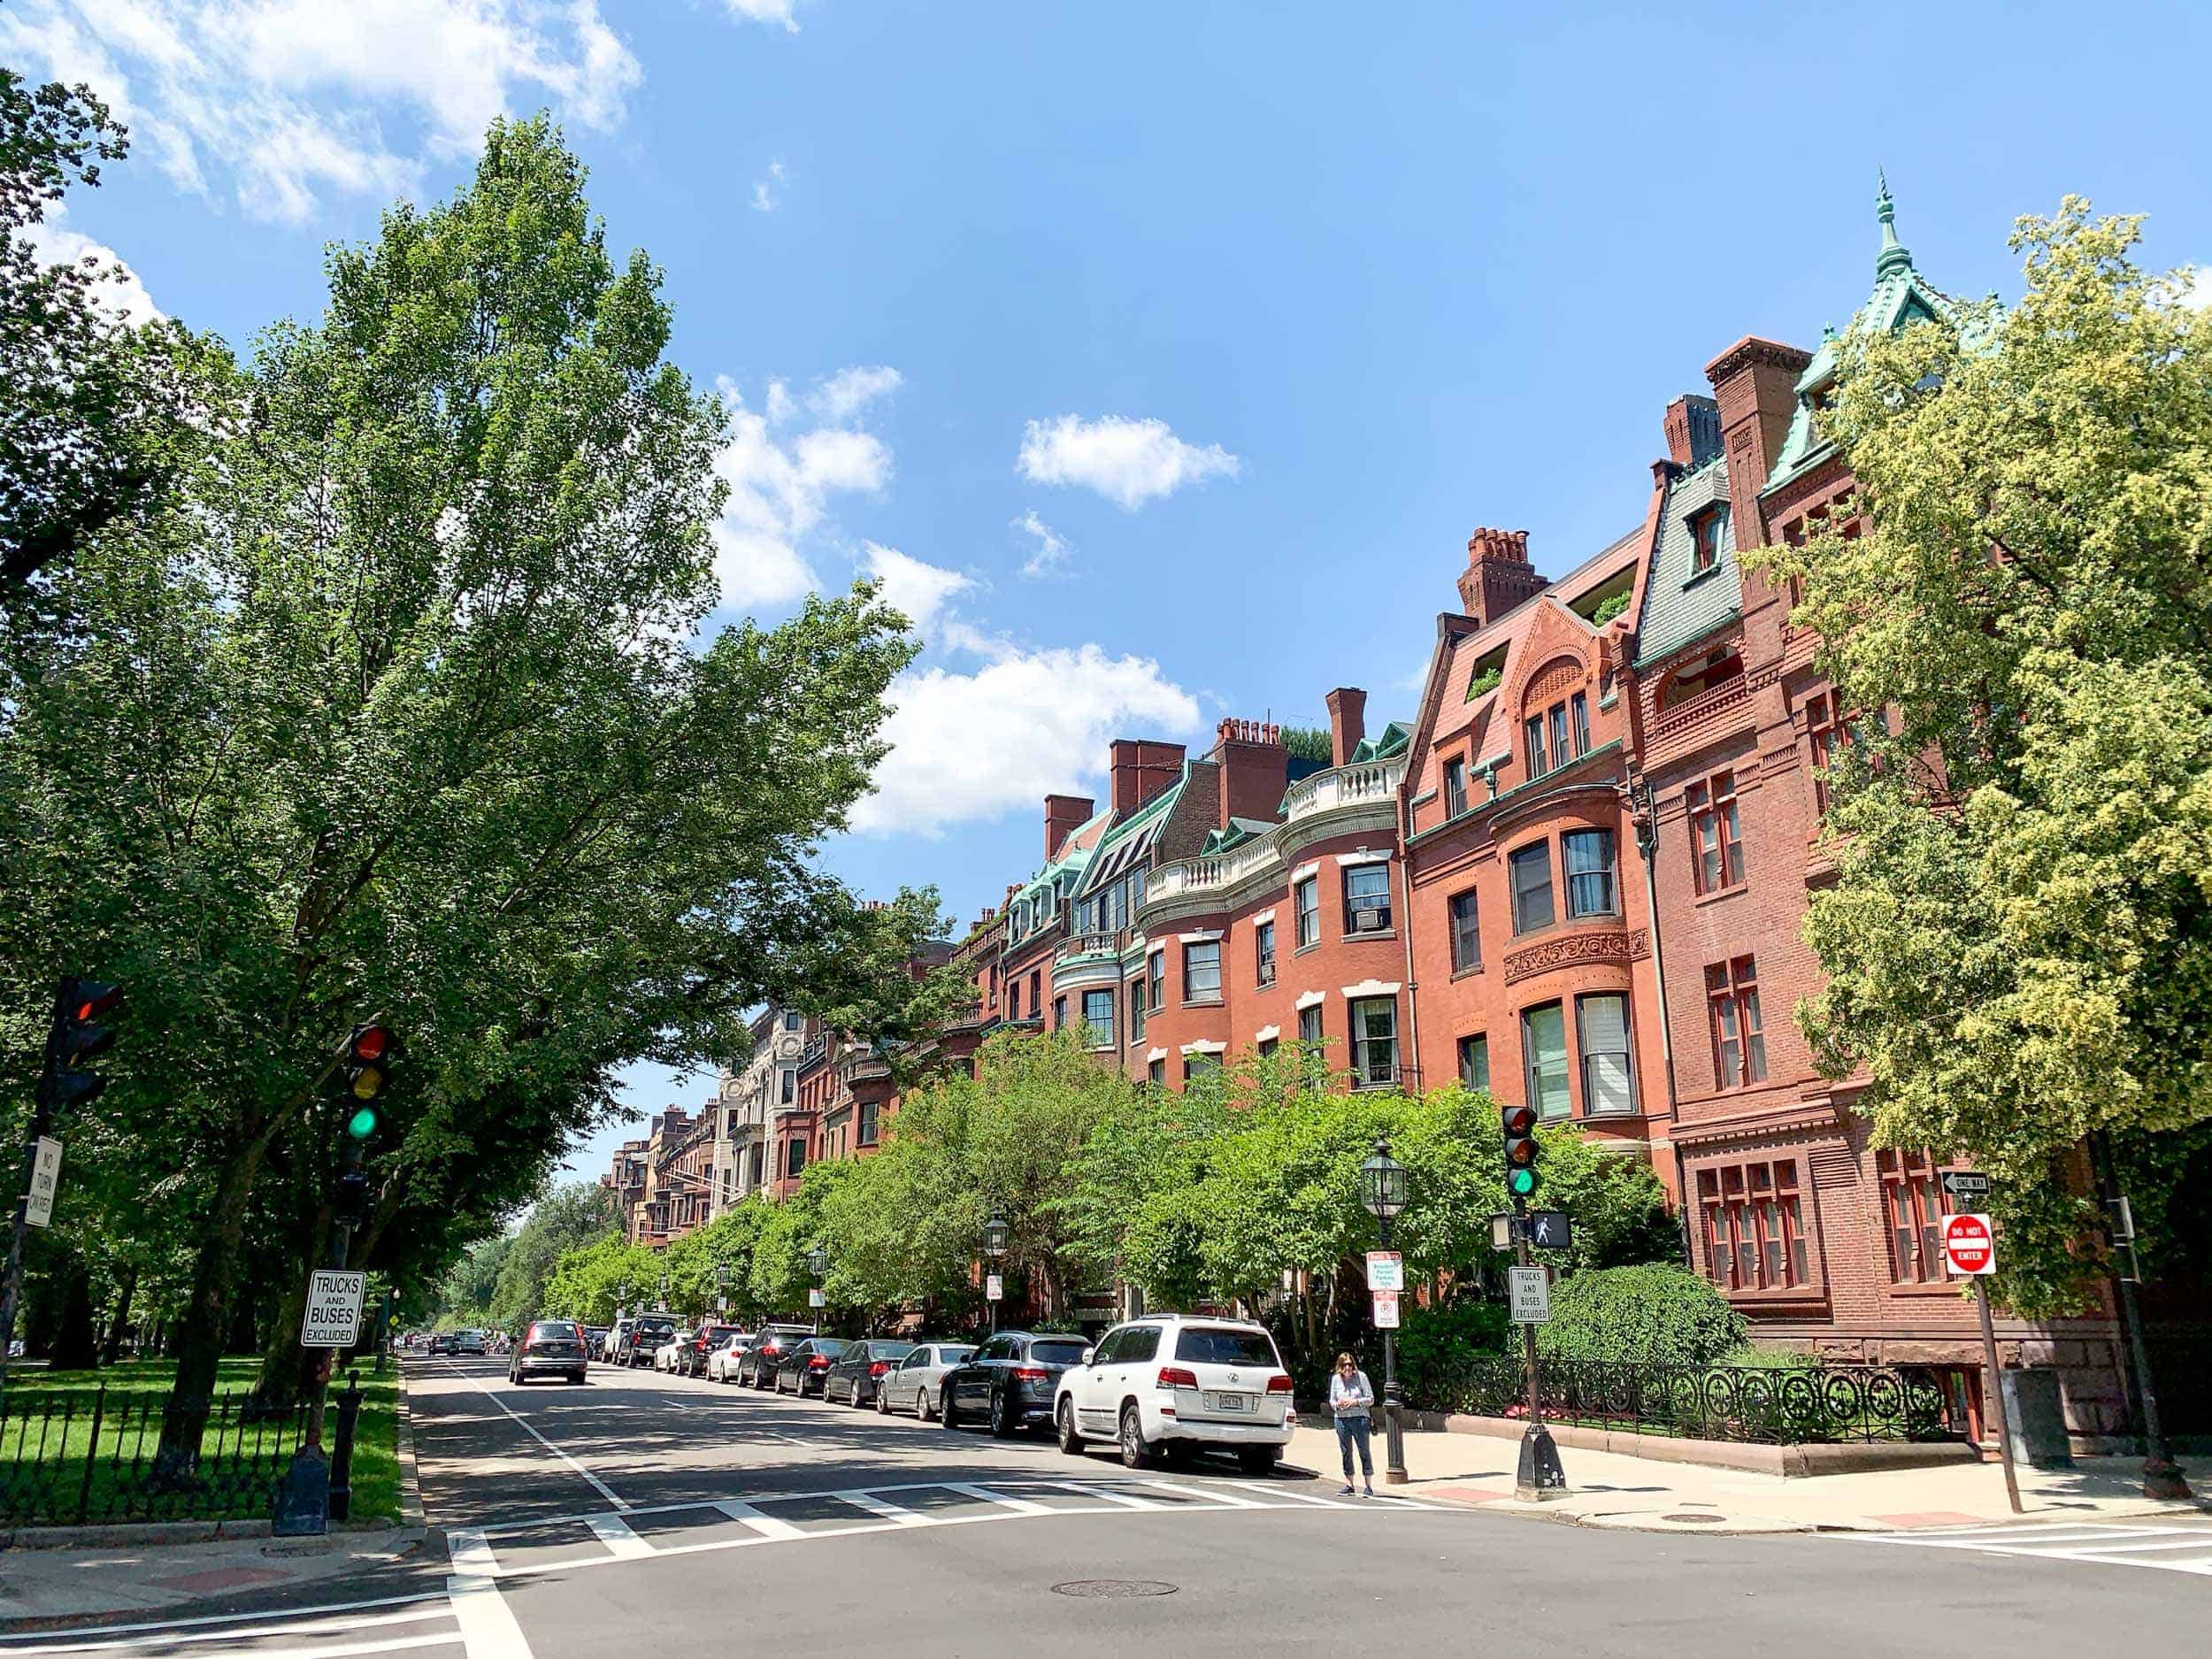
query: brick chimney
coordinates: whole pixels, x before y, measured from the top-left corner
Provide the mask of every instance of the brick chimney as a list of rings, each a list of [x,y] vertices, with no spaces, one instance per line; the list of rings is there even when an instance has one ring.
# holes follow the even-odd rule
[[[1715,392],[1717,421],[1726,449],[1736,521],[1735,541],[1740,547],[1757,546],[1766,538],[1755,508],[1756,491],[1764,484],[1782,445],[1796,406],[1795,382],[1811,360],[1809,353],[1776,342],[1748,335],[1708,364],[1706,374]]]
[[[1209,758],[1219,765],[1221,772],[1217,827],[1226,829],[1233,817],[1273,822],[1287,782],[1287,753],[1279,725],[1239,719],[1223,719],[1217,726],[1216,745]]]
[[[1687,393],[1666,405],[1664,428],[1670,457],[1677,465],[1686,470],[1698,468],[1720,453],[1722,438],[1718,403],[1711,397]]]
[[[1117,739],[1110,745],[1110,801],[1117,816],[1131,813],[1179,778],[1187,753],[1183,745],[1156,741]]]
[[[1364,734],[1363,718],[1366,693],[1360,688],[1340,687],[1328,692],[1325,700],[1330,717],[1333,767],[1347,764]]]
[[[1045,796],[1045,859],[1049,862],[1056,856],[1067,837],[1092,818],[1097,810],[1093,798],[1056,794]]]
[[[1477,528],[1468,543],[1469,566],[1457,581],[1463,611],[1485,626],[1541,591],[1548,584],[1530,565],[1527,551],[1528,532]]]

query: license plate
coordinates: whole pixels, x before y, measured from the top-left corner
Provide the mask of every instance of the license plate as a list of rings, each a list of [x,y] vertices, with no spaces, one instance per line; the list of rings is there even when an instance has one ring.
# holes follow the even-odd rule
[[[1238,1393],[1218,1393],[1208,1392],[1203,1397],[1206,1407],[1210,1409],[1224,1411],[1243,1411],[1250,1409],[1254,1397]]]

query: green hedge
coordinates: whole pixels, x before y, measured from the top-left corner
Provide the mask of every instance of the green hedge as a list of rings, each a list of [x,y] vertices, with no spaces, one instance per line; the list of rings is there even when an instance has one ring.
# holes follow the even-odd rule
[[[1653,1264],[1585,1271],[1563,1281],[1553,1291],[1551,1322],[1540,1330],[1540,1350],[1544,1356],[1565,1360],[1689,1365],[1715,1363],[1743,1343],[1746,1323],[1709,1281],[1677,1266]]]

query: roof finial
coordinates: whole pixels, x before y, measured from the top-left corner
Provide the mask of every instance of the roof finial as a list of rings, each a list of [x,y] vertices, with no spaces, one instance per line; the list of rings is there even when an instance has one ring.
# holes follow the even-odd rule
[[[1878,193],[1877,204],[1878,217],[1882,227],[1882,242],[1877,262],[1878,278],[1911,266],[1910,255],[1899,240],[1894,228],[1894,206],[1886,185],[1886,172],[1878,165]]]

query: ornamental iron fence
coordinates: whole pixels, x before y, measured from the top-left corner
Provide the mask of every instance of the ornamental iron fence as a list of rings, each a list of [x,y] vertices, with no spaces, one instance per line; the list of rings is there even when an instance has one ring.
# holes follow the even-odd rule
[[[1541,1365],[1541,1410],[1546,1420],[1644,1434],[1782,1445],[1888,1441],[1939,1442],[1971,1439],[1978,1405],[1970,1368],[1929,1365],[1747,1367],[1661,1365],[1554,1360]],[[1525,1374],[1517,1357],[1479,1355],[1413,1404],[1422,1409],[1491,1417],[1524,1417],[1527,1415]]]
[[[278,1481],[307,1434],[313,1407],[310,1401],[270,1411],[245,1390],[188,1402],[154,1392],[115,1389],[103,1384],[90,1390],[39,1392],[13,1386],[0,1395],[0,1527],[151,1521],[260,1518],[273,1514]],[[194,1406],[206,1410],[199,1455],[182,1470],[163,1468],[157,1456],[165,1425]]]

